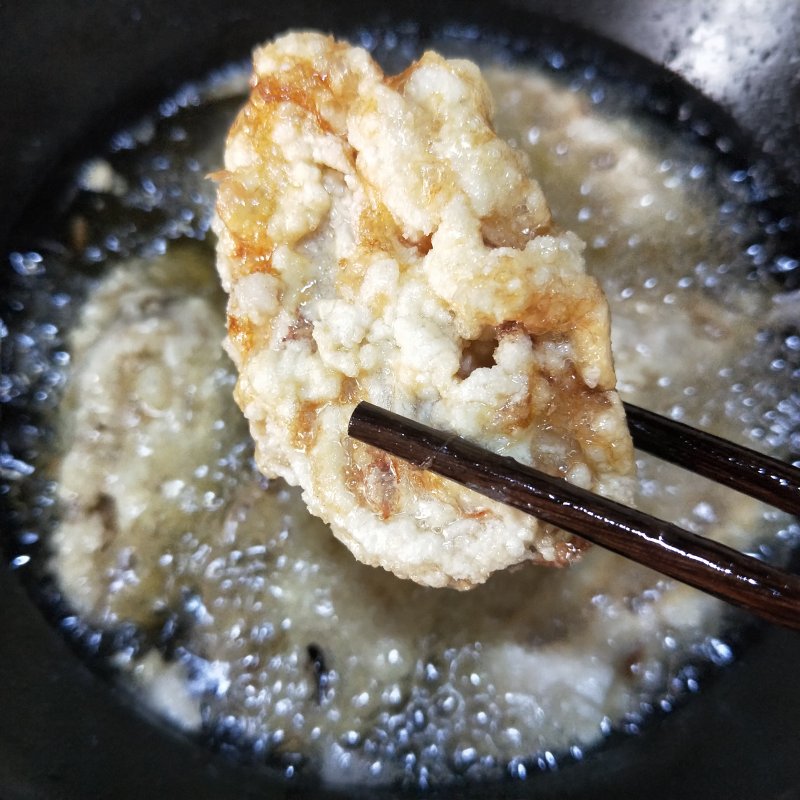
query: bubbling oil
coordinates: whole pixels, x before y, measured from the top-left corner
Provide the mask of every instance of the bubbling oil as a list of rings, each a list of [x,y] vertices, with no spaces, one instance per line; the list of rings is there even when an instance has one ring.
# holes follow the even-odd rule
[[[141,702],[216,747],[275,765],[288,777],[308,771],[332,783],[406,784],[420,788],[505,775],[518,780],[580,758],[616,729],[632,733],[698,689],[703,674],[734,659],[738,616],[729,615],[719,602],[596,548],[570,570],[519,569],[466,593],[427,589],[357,563],[320,522],[308,516],[296,490],[257,475],[244,423],[230,395],[235,378],[218,345],[224,334],[224,299],[216,284],[208,236],[215,190],[205,176],[220,167],[224,137],[246,86],[244,67],[232,67],[177,92],[78,167],[56,226],[10,256],[11,282],[5,298],[0,399],[4,404],[0,475],[13,538],[12,561],[81,652],[108,668]],[[528,154],[559,224],[585,239],[588,268],[600,279],[612,305],[614,350],[623,398],[789,459],[800,450],[798,299],[772,275],[794,268],[780,248],[781,216],[764,216],[746,168],[730,170],[717,151],[643,114],[641,96],[603,73],[603,63],[573,63],[558,49],[528,55],[538,66],[518,66],[519,43],[482,40],[472,29],[452,29],[424,45],[481,61],[496,99],[498,130]],[[799,535],[787,517],[649,458],[639,458],[640,507],[762,557],[783,561]],[[358,31],[353,37],[392,70],[402,69],[423,47],[416,29]]]

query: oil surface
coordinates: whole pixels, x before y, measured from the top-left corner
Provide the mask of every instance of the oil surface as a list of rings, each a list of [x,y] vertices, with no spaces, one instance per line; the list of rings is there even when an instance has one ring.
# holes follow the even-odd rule
[[[244,74],[233,68],[182,90],[78,169],[56,232],[11,255],[12,285],[3,302],[3,434],[0,467],[13,538],[13,565],[27,573],[56,621],[94,662],[109,665],[142,701],[212,744],[278,765],[288,777],[306,769],[334,782],[404,783],[421,787],[506,774],[518,779],[581,757],[614,729],[632,732],[697,689],[703,670],[732,661],[735,623],[718,602],[597,549],[569,571],[525,569],[497,577],[468,594],[426,589],[357,563],[318,521],[308,516],[295,490],[256,474],[244,425],[230,395],[235,376],[219,347],[224,331],[224,300],[216,285],[208,234],[214,187],[204,176],[219,167],[225,132],[241,101]],[[513,52],[501,43],[487,44],[468,31],[452,31],[431,46],[483,61],[496,100],[498,130],[527,152],[558,222],[587,241],[587,263],[605,286],[614,316],[614,350],[623,398],[787,458],[800,449],[798,300],[773,275],[794,268],[778,247],[782,219],[762,216],[746,171],[730,171],[716,153],[641,116],[636,97],[602,75],[602,66],[570,66],[564,53],[547,52],[537,70],[509,68]],[[742,549],[781,561],[799,534],[786,517],[652,459],[640,459],[640,507]],[[362,31],[355,38],[395,71],[420,50],[415,32]]]

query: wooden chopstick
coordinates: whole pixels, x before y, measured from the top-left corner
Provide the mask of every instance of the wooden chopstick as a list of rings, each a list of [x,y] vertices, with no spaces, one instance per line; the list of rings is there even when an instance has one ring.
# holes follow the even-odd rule
[[[628,403],[623,403],[634,444],[637,448],[760,500],[789,513],[800,514],[800,470],[786,463]]]
[[[360,402],[351,416],[348,433],[353,437],[523,511],[678,580],[751,611],[769,621],[800,630],[800,578],[733,549],[519,463],[513,459],[495,454],[454,435],[441,432],[366,402]]]

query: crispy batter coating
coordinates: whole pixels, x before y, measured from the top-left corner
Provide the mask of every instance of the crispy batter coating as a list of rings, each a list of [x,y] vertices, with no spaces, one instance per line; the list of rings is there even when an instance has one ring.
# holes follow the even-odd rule
[[[559,566],[570,562],[585,545],[570,535],[346,437],[347,420],[355,404],[362,398],[462,436],[595,491],[629,502],[632,488],[632,447],[615,385],[606,301],[596,280],[586,275],[580,239],[556,230],[538,183],[528,175],[526,158],[496,136],[491,125],[492,100],[476,65],[427,53],[399,76],[386,77],[367,52],[316,33],[289,34],[255,51],[250,98],[230,130],[217,198],[218,268],[229,298],[227,349],[240,371],[235,396],[250,423],[260,470],[301,486],[310,511],[324,519],[358,559],[427,585],[467,588],[484,581],[494,571],[528,560]]]

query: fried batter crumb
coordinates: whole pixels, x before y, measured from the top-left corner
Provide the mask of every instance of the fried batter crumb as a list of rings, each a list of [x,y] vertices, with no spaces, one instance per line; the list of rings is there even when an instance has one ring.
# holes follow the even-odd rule
[[[361,560],[426,585],[465,589],[485,581],[492,572],[526,561],[562,566],[578,557],[584,544],[570,535],[346,437],[347,422],[355,404],[364,399],[471,440],[615,499],[631,502],[633,450],[615,385],[606,301],[596,280],[585,273],[582,242],[573,233],[557,231],[539,185],[529,174],[526,158],[498,137],[492,127],[492,99],[476,65],[429,52],[398,76],[387,77],[366,51],[315,33],[294,33],[256,50],[250,96],[229,133],[217,201],[218,269],[229,298],[227,349],[240,372],[235,396],[249,422],[261,471],[301,486],[305,502]]]

